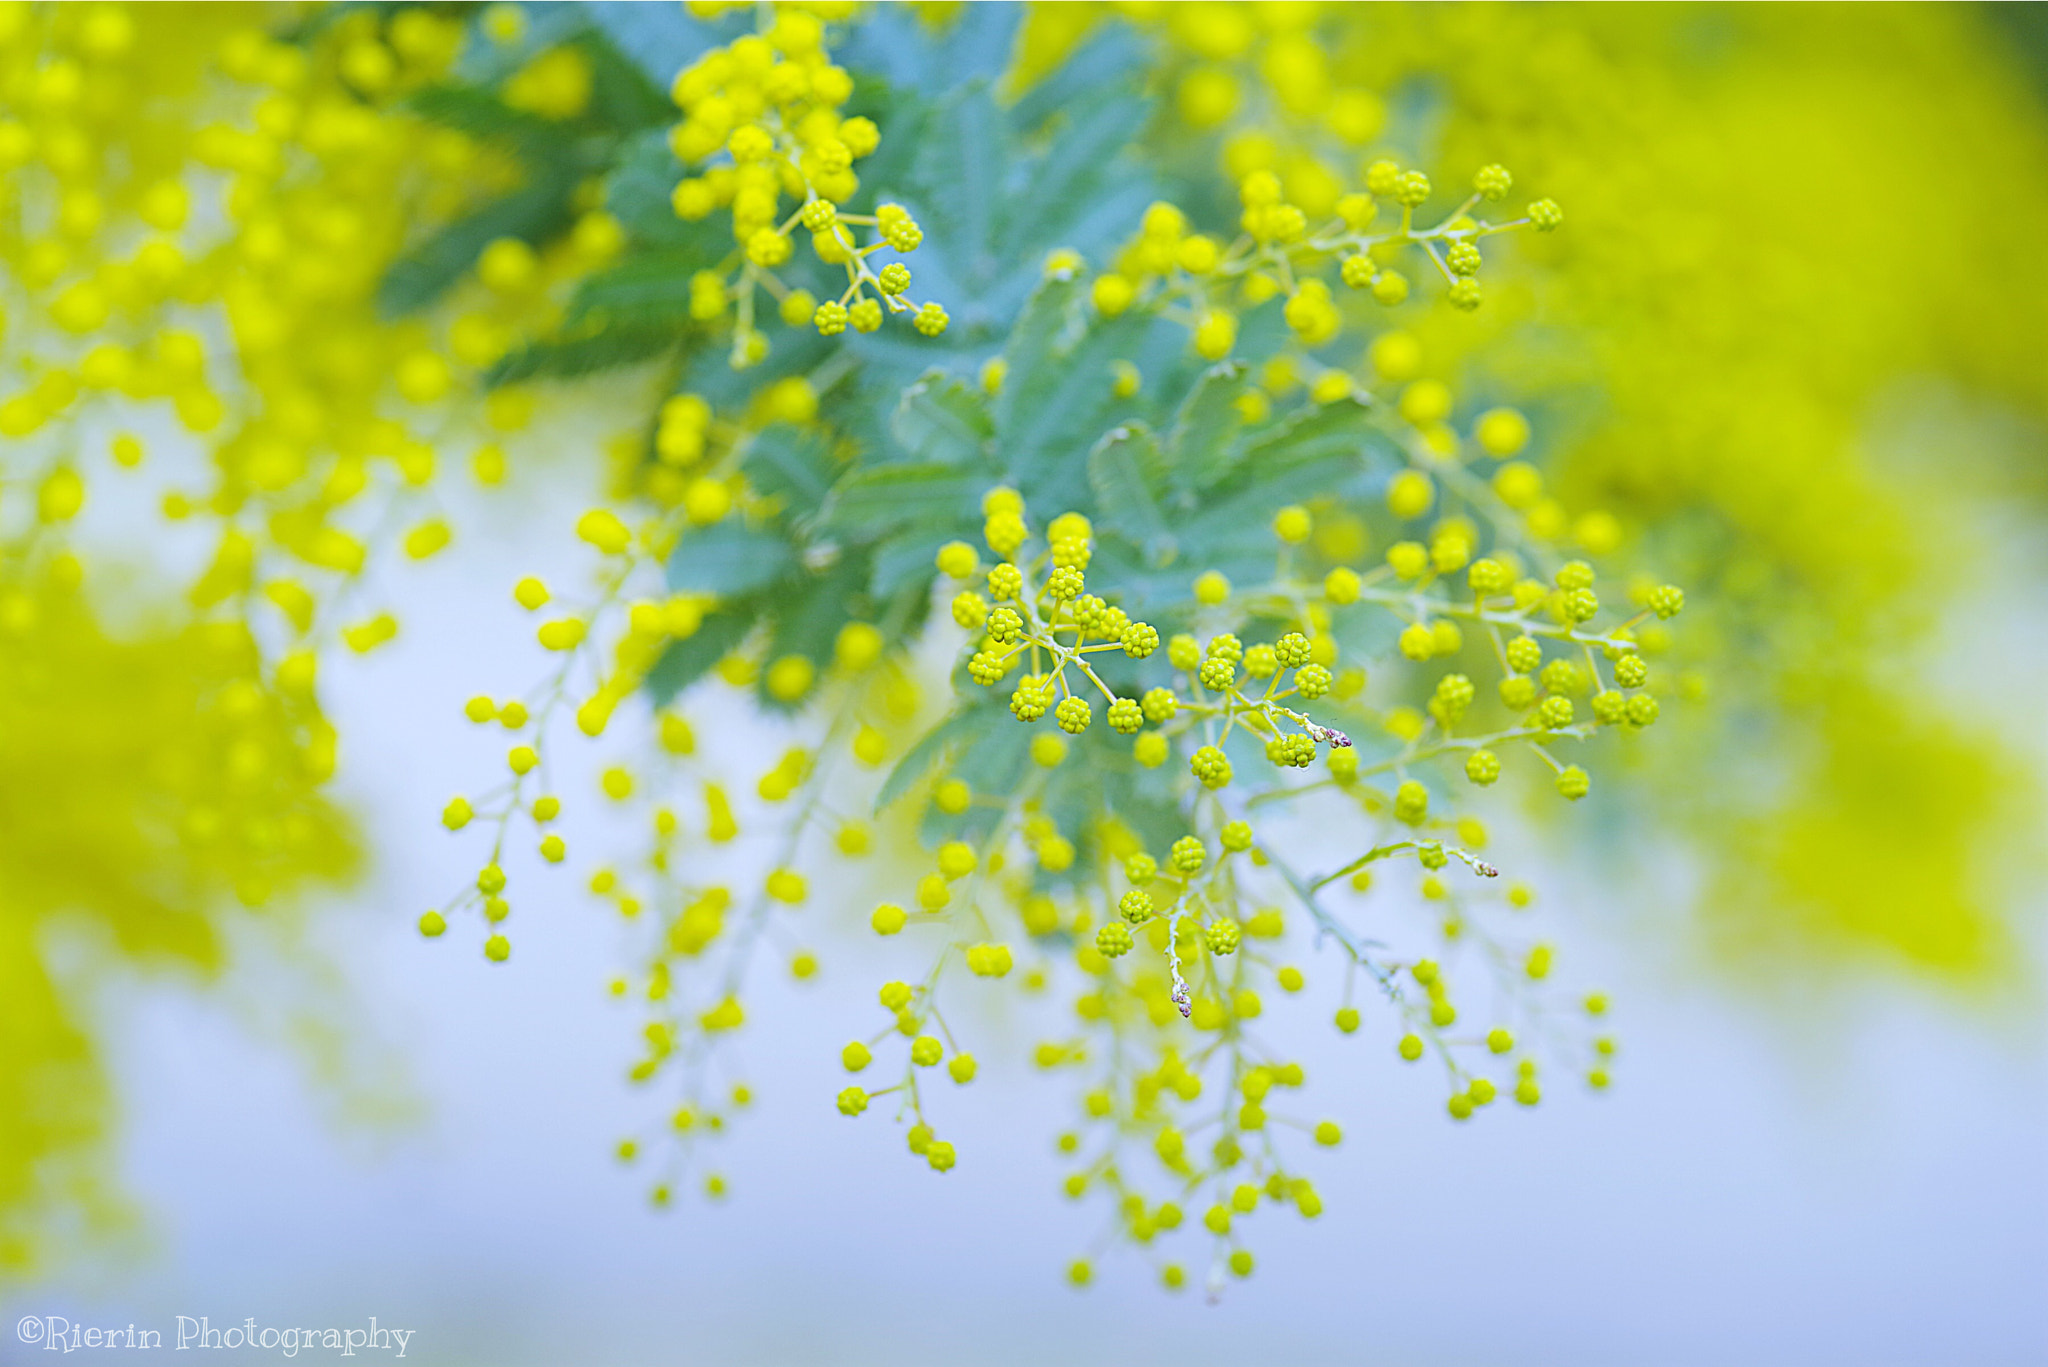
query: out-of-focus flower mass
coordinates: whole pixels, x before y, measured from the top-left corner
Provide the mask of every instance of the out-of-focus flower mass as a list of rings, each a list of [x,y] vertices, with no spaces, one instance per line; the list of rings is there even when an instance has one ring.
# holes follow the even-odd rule
[[[295,919],[370,858],[328,782],[350,747],[321,711],[336,676],[406,631],[406,566],[465,553],[461,507],[517,498],[540,465],[598,470],[608,497],[576,518],[588,579],[506,583],[541,653],[507,640],[502,690],[419,705],[504,735],[503,772],[453,777],[431,805],[476,872],[456,895],[419,889],[425,940],[471,946],[470,973],[514,958],[522,898],[570,878],[617,914],[647,1128],[619,1141],[654,1204],[728,1193],[716,1145],[744,1141],[749,1089],[725,1060],[764,974],[811,978],[849,936],[880,937],[896,960],[868,1018],[805,1023],[849,1076],[818,1112],[901,1126],[910,1155],[939,1174],[976,1156],[949,1137],[988,1050],[1009,1049],[1072,1081],[1065,1182],[1172,1287],[1251,1276],[1257,1211],[1323,1212],[1312,1174],[1343,1134],[1320,1120],[1288,1032],[1330,1028],[1442,1075],[1444,1110],[1461,1123],[1613,1082],[1623,985],[1583,983],[1491,831],[1529,828],[1666,934],[1805,980],[1900,967],[1964,991],[1998,986],[2010,940],[2010,836],[2037,798],[1998,730],[1931,682],[1997,553],[1970,530],[2001,494],[2038,521],[2048,285],[2033,239],[2048,203],[2048,122],[1987,16],[1964,8],[1822,9],[1341,5],[211,5],[0,4],[0,1272],[30,1268],[79,1211],[101,1209],[111,1108],[86,997],[59,969],[58,932],[83,925],[110,972],[215,973],[242,918]],[[562,747],[598,745],[636,847],[572,851],[552,777]],[[714,757],[698,731],[745,710],[782,739],[748,769]],[[1032,1004],[1033,1040],[990,1034],[968,1004],[998,990]],[[1316,975],[1345,985],[1334,1019],[1278,1011]],[[848,904],[847,860],[892,898]]]

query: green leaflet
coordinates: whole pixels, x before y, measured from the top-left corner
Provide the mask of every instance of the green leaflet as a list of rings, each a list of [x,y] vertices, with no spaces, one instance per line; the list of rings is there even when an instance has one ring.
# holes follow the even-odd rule
[[[915,178],[922,191],[920,198],[961,282],[978,294],[997,264],[991,240],[991,211],[999,206],[1000,171],[1011,162],[1003,122],[984,81],[975,80],[950,93],[935,108],[924,129],[915,165]]]
[[[729,353],[721,346],[695,348],[688,357],[678,388],[704,397],[718,411],[744,410],[761,390],[776,381],[791,376],[808,376],[837,350],[838,339],[822,338],[811,330],[780,337],[765,362],[742,371],[734,371],[729,362]]]
[[[1136,833],[1147,848],[1161,855],[1187,828],[1175,791],[1175,770],[1146,770],[1132,759],[1128,740],[1099,725],[1080,737],[1067,737],[1072,750],[1067,760],[1047,775],[1042,801],[1044,812],[1078,845],[1077,867],[1099,867],[1101,852],[1096,844],[1101,816],[1110,815]],[[1032,733],[1037,729],[1023,726],[1004,714],[1011,730]]]
[[[495,387],[537,378],[571,378],[648,360],[676,348],[685,336],[669,326],[650,328],[611,327],[579,337],[539,341],[515,351],[496,364],[485,376],[486,386]]]
[[[722,604],[717,610],[706,616],[694,634],[670,645],[648,675],[645,685],[657,706],[663,706],[706,673],[745,639],[760,615],[761,603],[751,599],[740,599]]]
[[[891,419],[890,431],[911,461],[965,468],[981,468],[989,464],[989,443],[994,431],[987,408],[980,396],[954,377],[933,369],[904,391]]]
[[[1171,469],[1175,484],[1184,489],[1206,490],[1226,475],[1243,456],[1237,440],[1244,424],[1237,403],[1245,389],[1245,369],[1240,363],[1226,362],[1206,369],[1188,394],[1176,416],[1168,444],[1172,453]]]
[[[1332,458],[1361,459],[1371,447],[1385,448],[1386,439],[1374,428],[1368,407],[1348,397],[1332,403],[1297,410],[1249,442],[1245,454],[1243,477],[1253,480]]]
[[[1171,559],[1174,548],[1166,517],[1159,500],[1167,479],[1166,460],[1152,431],[1140,423],[1131,423],[1112,429],[1091,450],[1088,460],[1089,477],[1103,526],[1130,541],[1157,562]]]
[[[1037,411],[1039,396],[1051,388],[1056,379],[1057,356],[1062,338],[1080,329],[1079,302],[1082,291],[1078,279],[1055,277],[1044,280],[1031,294],[1010,333],[1003,354],[1006,378],[994,404],[994,423],[1007,443],[1026,431],[1033,418],[1044,419]]]
[[[877,792],[873,810],[878,816],[930,773],[940,762],[975,736],[1006,722],[1015,727],[1015,721],[1001,706],[970,700],[950,714],[917,742],[893,767]]]
[[[825,440],[819,434],[804,432],[785,424],[774,424],[757,433],[747,445],[742,469],[753,488],[780,501],[785,518],[805,523],[814,518],[824,503],[838,470]]]
[[[1008,369],[995,411],[998,451],[1009,481],[1046,517],[1079,505],[1088,492],[1087,451],[1108,427],[1114,404],[1112,363],[1133,349],[1144,327],[1142,320],[1118,319],[1085,328],[1078,305],[1081,286],[1075,281],[1055,279],[1045,282],[1028,302],[1004,355]]]
[[[554,160],[566,158],[570,145],[561,125],[530,113],[507,106],[492,92],[475,86],[429,85],[408,97],[406,104],[424,117],[484,141],[503,140],[515,143],[529,160]]]
[[[667,328],[678,331],[693,325],[689,311],[691,274],[712,263],[702,254],[685,248],[638,253],[580,283],[562,331],[572,334],[579,326],[599,330],[614,325],[640,329]]]
[[[692,224],[678,218],[672,206],[673,189],[685,172],[670,150],[664,133],[648,132],[628,142],[609,178],[606,205],[635,243],[654,248],[674,248],[699,237],[711,241],[716,230],[706,224]]]
[[[987,475],[935,464],[892,464],[855,471],[835,489],[823,520],[824,529],[840,532],[877,534],[910,524],[939,524],[957,521],[962,509],[978,507],[981,496],[996,482]]]
[[[1356,454],[1332,454],[1276,472],[1271,478],[1252,479],[1224,490],[1176,526],[1190,562],[1199,561],[1202,568],[1215,568],[1239,583],[1245,574],[1270,570],[1273,546],[1270,521],[1281,508],[1325,496],[1345,494],[1347,484],[1359,476],[1360,468]]]
[[[564,166],[551,166],[536,173],[534,181],[444,227],[393,263],[378,291],[378,307],[387,315],[395,316],[425,308],[474,265],[485,246],[499,237],[515,237],[537,244],[565,229],[571,221],[575,178]]]
[[[914,524],[899,530],[877,545],[872,556],[872,591],[878,596],[891,596],[916,586],[923,592],[936,577],[935,560],[939,548],[953,540],[974,541],[980,533],[980,522],[964,510],[949,521]]]
[[[684,535],[666,565],[668,586],[677,591],[715,594],[724,597],[738,597],[760,590],[790,574],[798,565],[796,549],[785,537],[764,529],[751,528],[736,517]]]
[[[1017,790],[1031,770],[1029,750],[1033,736],[1044,733],[1037,727],[1019,723],[1006,709],[984,706],[974,710],[988,719],[964,735],[954,752],[951,767],[977,791],[1007,795]],[[934,807],[925,812],[919,833],[928,845],[951,839],[983,840],[1001,818],[999,810],[978,804],[959,814],[947,814]]]
[[[1009,110],[1009,124],[1018,134],[1031,134],[1058,114],[1081,105],[1090,94],[1128,84],[1141,76],[1145,53],[1133,33],[1121,27],[1099,30],[1087,43],[1029,89]]]
[[[1108,189],[1113,178],[1122,176],[1121,155],[1142,129],[1150,114],[1149,104],[1134,95],[1114,89],[1092,101],[1065,111],[1066,120],[1033,170],[1028,191],[1012,201],[997,247],[1001,255],[1012,260],[1023,256],[1029,246],[1054,239],[1060,227],[1073,222]]]
[[[807,657],[822,671],[832,658],[838,632],[857,615],[851,610],[867,583],[868,567],[860,557],[848,556],[818,572],[805,574],[782,582],[772,590],[774,622],[766,658],[771,662],[789,656]],[[775,698],[767,692],[765,671],[757,695],[762,707],[785,712],[801,707]]]
[[[601,28],[589,27],[573,40],[592,64],[592,100],[582,120],[614,133],[665,128],[675,121],[676,110],[664,89],[656,85],[638,65],[627,58]]]
[[[1301,408],[1236,445],[1227,473],[1207,490],[1201,503],[1185,522],[1193,545],[1231,536],[1233,532],[1255,524],[1263,531],[1264,521],[1280,508],[1328,492],[1365,468],[1369,456],[1383,447],[1385,440],[1373,427],[1369,409],[1346,398],[1331,404]]]

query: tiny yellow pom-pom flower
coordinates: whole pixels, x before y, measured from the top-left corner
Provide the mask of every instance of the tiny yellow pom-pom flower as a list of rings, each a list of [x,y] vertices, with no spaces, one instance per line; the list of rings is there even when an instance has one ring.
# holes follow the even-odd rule
[[[757,266],[770,268],[780,265],[789,259],[792,252],[792,245],[788,237],[769,228],[761,228],[747,240],[746,250],[747,258]]]
[[[1423,516],[1434,502],[1434,487],[1427,476],[1418,471],[1402,471],[1389,484],[1386,499],[1388,508],[1398,518],[1411,519]]]
[[[1067,744],[1057,735],[1043,734],[1033,738],[1030,753],[1033,762],[1043,768],[1057,768],[1065,759],[1068,753]]]
[[[1474,430],[1475,438],[1483,451],[1496,459],[1506,459],[1520,453],[1527,445],[1531,434],[1527,419],[1519,412],[1510,408],[1495,408],[1483,413],[1478,420]]]
[[[789,655],[776,660],[766,672],[764,684],[770,696],[784,702],[795,702],[809,692],[816,678],[816,667],[807,656]]]
[[[1221,311],[1212,311],[1203,317],[1195,331],[1193,341],[1196,352],[1205,359],[1213,361],[1221,360],[1229,354],[1235,343],[1237,331],[1237,321],[1234,315]]]
[[[546,623],[536,632],[539,643],[546,649],[559,652],[571,650],[581,643],[586,633],[586,624],[577,618],[563,618]]]
[[[1114,959],[1129,953],[1134,943],[1130,929],[1122,920],[1107,922],[1097,930],[1094,941],[1094,948],[1105,958]]]
[[[943,573],[955,579],[964,580],[972,577],[978,567],[978,556],[973,547],[966,542],[954,541],[942,547],[936,556],[936,567]]]
[[[423,560],[429,558],[448,546],[453,536],[447,522],[436,519],[419,525],[408,532],[404,540],[403,547],[408,557],[417,560]]]
[[[1119,274],[1111,273],[1097,277],[1092,288],[1092,298],[1097,310],[1105,316],[1114,317],[1123,313],[1131,304],[1135,296],[1135,287],[1129,279]]]
[[[1313,530],[1313,521],[1308,511],[1298,506],[1290,506],[1281,510],[1272,521],[1275,537],[1288,544],[1295,545],[1306,541]]]

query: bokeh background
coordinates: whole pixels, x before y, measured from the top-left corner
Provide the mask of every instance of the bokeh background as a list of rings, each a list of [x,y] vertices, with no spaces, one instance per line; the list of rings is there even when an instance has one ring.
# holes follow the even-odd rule
[[[1465,1130],[1382,1047],[1311,1028],[1329,1003],[1305,993],[1303,1065],[1349,1139],[1321,1176],[1328,1216],[1263,1228],[1259,1273],[1210,1307],[1107,1259],[1096,1287],[1077,1296],[1059,1275],[1096,1218],[1060,1198],[1052,1133],[1069,1085],[1028,1069],[1029,1021],[987,1021],[1014,1038],[957,1122],[966,1163],[942,1180],[902,1160],[893,1130],[825,1124],[837,1071],[817,1032],[872,991],[864,942],[819,926],[820,980],[768,987],[740,1047],[759,1101],[720,1160],[734,1197],[655,1213],[609,1151],[643,1109],[623,1080],[637,1024],[603,993],[625,947],[566,870],[500,969],[412,931],[419,907],[472,872],[435,820],[445,796],[495,760],[494,742],[454,723],[461,701],[534,667],[507,584],[583,573],[572,521],[607,486],[594,423],[562,399],[508,487],[448,495],[463,551],[408,573],[399,641],[322,677],[325,710],[344,739],[320,876],[288,904],[151,940],[147,905],[109,926],[39,892],[47,865],[143,857],[60,803],[63,843],[22,764],[0,857],[14,1022],[44,965],[68,1013],[58,1049],[89,1052],[104,1076],[105,1142],[56,1151],[56,1251],[0,1287],[5,1312],[170,1328],[175,1317],[417,1328],[410,1357],[437,1363],[893,1361],[1998,1364],[2048,1361],[2048,1042],[2039,866],[2048,831],[2032,778],[2048,760],[2047,271],[2030,247],[2048,192],[2048,62],[2038,7],[1784,11],[1372,7],[1329,56],[1338,78],[1386,92],[1397,135],[1458,164],[1499,156],[1544,177],[1573,211],[1573,239],[1502,332],[1539,320],[1554,345],[1475,352],[1494,384],[1602,397],[1545,413],[1559,485],[1624,512],[1719,610],[1725,710],[1670,744],[1665,772],[1628,791],[1676,812],[1668,838],[1605,858],[1566,853],[1538,827],[1504,842],[1542,881],[1559,940],[1616,994],[1626,1064],[1614,1089]],[[144,498],[101,497],[78,539],[111,614],[146,621],[152,582],[196,573],[205,549],[158,535]],[[1084,6],[998,22],[1019,69],[1058,61],[1114,16]],[[1170,90],[1190,67],[1260,60],[1172,17],[1149,16]],[[594,795],[600,769],[647,739],[629,723],[569,761],[562,790]],[[624,846],[629,836],[588,800],[566,822],[576,848]],[[733,702],[707,704],[699,725],[737,745],[772,732]],[[649,22],[631,7],[596,7],[621,35]],[[1789,780],[1762,760],[1804,754]],[[41,1360],[9,1338],[0,1362]],[[16,1031],[16,1061],[48,1044]]]

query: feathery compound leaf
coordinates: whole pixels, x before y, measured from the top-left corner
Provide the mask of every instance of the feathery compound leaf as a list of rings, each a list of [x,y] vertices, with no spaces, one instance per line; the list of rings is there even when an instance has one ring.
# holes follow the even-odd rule
[[[916,161],[915,177],[936,234],[961,282],[977,293],[998,264],[991,240],[991,215],[999,206],[1000,177],[1008,159],[1003,122],[984,81],[973,81],[950,94],[934,110]]]
[[[1065,349],[1083,327],[1079,309],[1082,287],[1077,278],[1055,277],[1042,282],[1027,302],[1013,330],[1004,354],[1006,375],[994,409],[999,461],[1029,498],[1042,473],[1044,451],[1064,434],[1072,441],[1077,424],[1087,426],[1087,442],[1100,432],[1102,424],[1090,422],[1088,411],[1077,412],[1073,402],[1079,389],[1084,410],[1094,410],[1100,403],[1087,403],[1087,391],[1096,390],[1105,398],[1114,382],[1105,366],[1100,376],[1077,376]]]
[[[689,311],[691,273],[706,263],[704,258],[688,252],[666,251],[637,255],[583,281],[572,301],[563,331],[573,333],[580,324],[600,329],[614,325],[639,328],[666,327],[679,331],[693,322]]]
[[[1005,381],[994,406],[994,426],[1008,438],[1023,430],[1033,416],[1030,398],[1050,385],[1045,374],[1057,364],[1057,352],[1062,342],[1077,326],[1077,306],[1083,289],[1077,278],[1063,275],[1042,280],[1030,296],[1013,327],[1004,350]]]
[[[673,590],[735,597],[748,594],[777,582],[797,567],[796,548],[784,537],[768,531],[750,528],[735,518],[688,533],[679,541],[666,566],[667,583]]]
[[[1088,494],[1087,450],[1108,425],[1115,404],[1113,363],[1131,352],[1146,326],[1145,320],[1127,317],[1103,322],[1085,331],[1070,348],[1043,355],[1020,378],[1014,371],[1005,379],[1004,397],[1011,400],[1007,423],[1000,409],[997,423],[1001,458],[1013,482],[1030,502],[1046,508],[1071,506]]]
[[[388,317],[413,312],[430,304],[474,265],[486,245],[500,237],[514,237],[538,244],[565,229],[571,220],[574,179],[555,168],[538,173],[534,182],[495,201],[445,227],[392,264],[378,290],[378,306]]]
[[[904,392],[891,419],[891,431],[910,461],[977,469],[987,464],[987,448],[994,429],[983,398],[956,378],[932,369]]]
[[[951,521],[916,523],[895,532],[875,545],[872,555],[871,592],[878,598],[889,598],[917,583],[927,586],[937,577],[934,561],[938,549],[950,541],[968,539],[976,534],[978,523],[957,513]]]
[[[1155,435],[1141,424],[1134,423],[1113,429],[1096,444],[1089,454],[1089,476],[1104,529],[1121,535],[1155,558],[1171,553],[1171,539],[1159,499],[1166,480],[1166,464]]]
[[[586,28],[574,41],[592,64],[591,105],[584,118],[612,133],[623,134],[649,129],[665,129],[675,118],[675,108],[664,91],[638,64],[627,58],[602,27],[594,26]]]
[[[681,343],[686,333],[668,326],[642,327],[610,326],[579,336],[530,344],[500,360],[485,376],[486,387],[497,387],[536,378],[572,378],[641,363],[671,350]]]
[[[925,734],[895,765],[877,792],[873,809],[878,816],[925,777],[950,754],[980,734],[1006,724],[1014,726],[1014,720],[1000,707],[988,703],[960,707]]]
[[[760,493],[780,500],[785,514],[800,521],[811,519],[823,504],[839,471],[824,439],[784,424],[773,424],[757,434],[747,446],[743,468],[750,485]]]
[[[794,655],[809,660],[821,671],[830,660],[839,632],[854,617],[853,606],[860,599],[868,576],[868,567],[862,557],[846,556],[823,570],[793,578],[774,588],[774,625],[766,656],[770,662]],[[767,689],[768,678],[764,672],[758,697],[764,705],[780,710],[791,710],[793,703],[775,698]]]
[[[1178,411],[1168,443],[1173,474],[1181,486],[1205,490],[1224,478],[1244,455],[1236,441],[1244,423],[1237,403],[1244,390],[1245,368],[1237,362],[1223,362],[1204,372]]]
[[[1331,458],[1361,459],[1376,444],[1386,441],[1374,429],[1368,408],[1353,399],[1347,398],[1301,410],[1247,442],[1242,478],[1258,479]]]
[[[522,110],[513,109],[488,90],[470,86],[434,85],[417,90],[405,103],[423,117],[483,141],[503,140],[518,144],[528,157],[538,160],[566,158],[572,145],[561,125]]]
[[[937,30],[912,6],[872,6],[867,21],[852,31],[839,51],[849,68],[878,72],[894,86],[913,88],[931,96],[951,90],[967,80],[994,81],[1009,65],[1022,6],[1007,4],[975,4],[961,7]]]
[[[1068,111],[1069,118],[1033,169],[1026,192],[1017,197],[1002,236],[1004,254],[1014,257],[1033,245],[1059,238],[1058,226],[1074,219],[1087,207],[1096,190],[1118,174],[1117,162],[1148,119],[1149,105],[1134,93],[1114,92]]]
[[[665,249],[699,244],[704,254],[715,260],[717,252],[726,245],[712,219],[693,224],[676,217],[671,194],[684,173],[661,131],[649,131],[632,140],[621,155],[606,183],[606,205],[634,242]]]
[[[1020,97],[1007,113],[1010,127],[1022,136],[1034,133],[1052,118],[1069,109],[1082,105],[1090,95],[1108,88],[1131,85],[1140,77],[1146,53],[1140,40],[1127,29],[1121,27],[1101,31]]]
[[[963,472],[951,466],[931,464],[892,464],[860,471],[844,480],[833,493],[823,524],[834,531],[878,533],[909,523],[947,523],[958,519],[961,509],[974,506],[994,481],[985,474]]]
[[[663,706],[713,668],[719,660],[739,646],[760,619],[763,603],[753,599],[738,599],[725,603],[705,617],[693,634],[670,645],[648,675],[646,686],[656,706]]]

